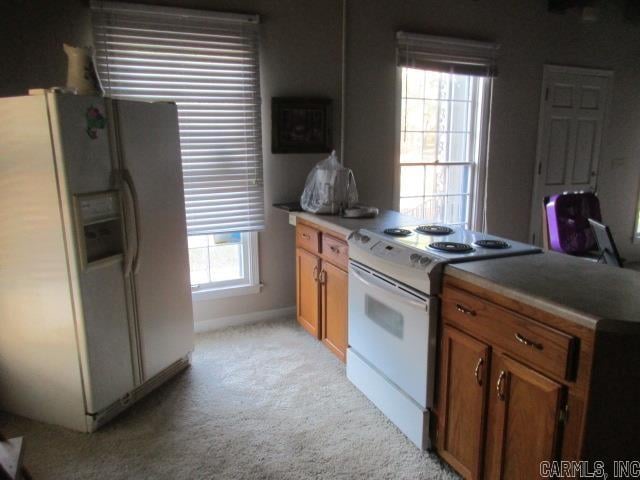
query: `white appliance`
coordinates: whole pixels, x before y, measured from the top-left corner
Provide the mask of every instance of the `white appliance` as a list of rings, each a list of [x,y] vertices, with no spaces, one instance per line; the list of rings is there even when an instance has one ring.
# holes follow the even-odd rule
[[[176,108],[174,104],[119,101],[87,96],[65,95],[42,91],[29,96],[0,99],[0,353],[0,408],[9,412],[82,431],[91,431],[188,365],[193,343],[193,319],[190,289],[184,199]]]
[[[436,333],[443,268],[446,264],[481,259],[537,253],[540,248],[446,225],[414,225],[380,231],[358,230],[349,237],[349,326],[347,358],[347,376],[403,433],[421,449],[430,449],[429,428],[429,410],[433,405],[435,369]]]

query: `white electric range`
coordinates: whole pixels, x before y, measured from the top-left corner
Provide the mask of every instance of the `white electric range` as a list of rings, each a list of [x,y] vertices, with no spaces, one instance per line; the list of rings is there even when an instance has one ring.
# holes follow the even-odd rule
[[[444,225],[416,225],[375,231],[360,229],[349,236],[349,317],[347,363],[347,376],[367,397],[421,449],[430,449],[429,430],[429,410],[432,406],[435,372],[436,330],[443,273],[445,264],[542,252],[537,247],[461,228]]]

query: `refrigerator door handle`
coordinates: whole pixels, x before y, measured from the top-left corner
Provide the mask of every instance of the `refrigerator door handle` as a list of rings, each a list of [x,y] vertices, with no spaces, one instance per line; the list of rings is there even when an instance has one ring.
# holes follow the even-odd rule
[[[135,253],[128,264],[125,268],[125,275],[128,276],[132,270],[134,274],[138,273],[140,264],[139,263],[139,252],[141,237],[139,225],[140,214],[138,202],[138,197],[132,177],[128,170],[124,169],[121,173],[123,184],[126,186],[128,195],[127,195],[131,202],[131,208],[133,219],[136,240]]]

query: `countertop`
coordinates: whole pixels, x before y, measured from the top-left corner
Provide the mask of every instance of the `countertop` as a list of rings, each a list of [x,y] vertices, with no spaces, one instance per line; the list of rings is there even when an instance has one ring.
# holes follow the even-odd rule
[[[617,268],[592,262],[555,252],[547,252],[539,254],[484,260],[447,265],[445,273],[574,322],[591,329],[615,332],[629,331],[640,334],[640,272],[634,270]],[[391,210],[382,210],[377,217],[368,219],[351,219],[330,215],[317,215],[306,212],[289,212],[289,222],[294,226],[299,218],[346,236],[359,228],[374,229],[420,224],[420,220]]]
[[[553,252],[448,265],[445,270],[447,274],[575,322],[592,329],[614,332],[640,332],[640,272],[608,266]]]
[[[390,210],[381,210],[378,216],[373,218],[345,218],[335,215],[318,215],[306,212],[289,212],[289,223],[295,225],[298,218],[332,230],[337,233],[347,236],[354,231],[361,228],[372,230],[393,227],[397,227],[420,224],[420,220],[416,218],[404,215],[396,211]]]

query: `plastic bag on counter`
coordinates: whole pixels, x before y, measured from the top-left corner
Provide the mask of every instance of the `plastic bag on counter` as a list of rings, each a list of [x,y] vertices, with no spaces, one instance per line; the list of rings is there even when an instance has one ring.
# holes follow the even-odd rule
[[[351,207],[357,203],[358,195],[353,172],[339,163],[334,150],[329,157],[317,163],[308,175],[300,202],[302,209],[311,213],[328,214],[339,214],[342,209]]]

